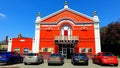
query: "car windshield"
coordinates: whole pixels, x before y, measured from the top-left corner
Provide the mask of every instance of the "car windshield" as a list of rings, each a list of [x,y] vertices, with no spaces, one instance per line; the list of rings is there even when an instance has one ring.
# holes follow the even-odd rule
[[[110,53],[103,53],[102,56],[114,56],[114,54]]]
[[[86,54],[82,53],[84,54],[75,54],[75,56],[85,56],[86,58]]]
[[[0,54],[10,54],[10,52],[0,52]]]
[[[27,56],[36,56],[36,54],[34,53],[31,53],[27,54]]]
[[[57,57],[62,55],[59,54],[51,54],[50,58],[51,57]]]

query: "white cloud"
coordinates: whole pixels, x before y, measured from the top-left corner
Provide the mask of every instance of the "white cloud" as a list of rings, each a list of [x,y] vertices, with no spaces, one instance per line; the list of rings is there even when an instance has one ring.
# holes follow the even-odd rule
[[[6,17],[6,15],[2,13],[0,13],[0,17]]]

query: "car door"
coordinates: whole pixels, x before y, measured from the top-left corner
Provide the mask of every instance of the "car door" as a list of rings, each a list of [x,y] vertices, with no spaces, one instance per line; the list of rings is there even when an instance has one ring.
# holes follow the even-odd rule
[[[101,55],[101,53],[98,53],[97,58],[97,63],[100,63]]]
[[[99,61],[99,54],[100,53],[96,54],[94,59],[95,63],[98,63]]]
[[[17,58],[19,58],[18,53],[12,52],[12,58],[16,64],[16,61],[17,63],[19,59]]]
[[[94,63],[96,63],[96,59],[97,55],[98,54],[94,55],[93,60]]]

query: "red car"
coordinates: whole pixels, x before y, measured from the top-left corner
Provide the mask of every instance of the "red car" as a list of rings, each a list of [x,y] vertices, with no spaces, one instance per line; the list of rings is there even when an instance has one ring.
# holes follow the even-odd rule
[[[109,64],[107,65],[112,64],[115,66],[118,66],[118,59],[113,53],[107,52],[100,52],[96,54],[93,58],[93,63],[100,64],[100,65]]]

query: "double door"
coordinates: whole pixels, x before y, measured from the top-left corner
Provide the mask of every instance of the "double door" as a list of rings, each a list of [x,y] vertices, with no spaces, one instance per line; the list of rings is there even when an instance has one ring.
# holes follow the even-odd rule
[[[74,51],[74,49],[72,48],[61,48],[59,52],[60,52],[61,55],[65,58],[71,58],[71,56]]]

